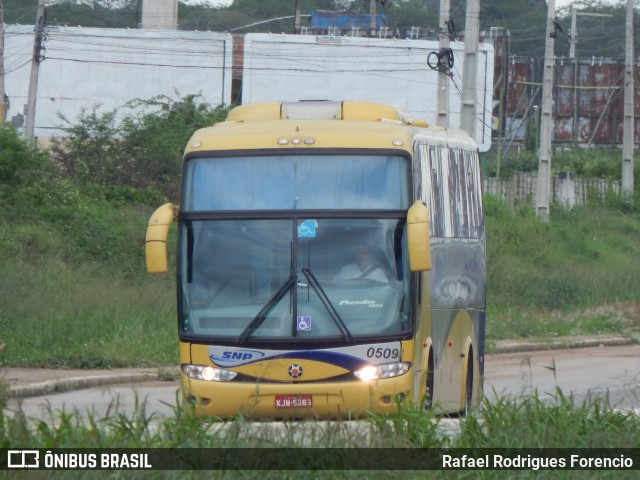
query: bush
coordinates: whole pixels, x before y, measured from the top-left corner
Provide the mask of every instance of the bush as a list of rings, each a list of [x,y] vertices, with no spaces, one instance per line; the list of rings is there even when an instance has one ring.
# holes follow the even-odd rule
[[[176,101],[164,96],[158,96],[148,100],[134,100],[124,107],[127,113],[121,113],[116,110],[99,115],[96,109],[89,113],[83,111],[73,126],[66,118],[61,117],[69,126],[65,129],[69,138],[54,140],[52,148],[56,159],[68,175],[74,176],[86,183],[97,183],[105,185],[157,190],[175,202],[178,198],[183,152],[188,140],[195,130],[222,121],[226,116],[228,109],[220,106],[213,108],[195,95],[190,95]]]
[[[7,201],[12,201],[25,185],[33,182],[37,182],[46,159],[46,154],[37,151],[26,143],[18,134],[14,129],[0,126],[0,199]]]
[[[500,165],[500,178],[510,178],[515,172],[533,172],[538,170],[538,160],[536,152],[524,151],[518,155],[512,155],[502,158]],[[485,167],[484,175],[491,177],[496,177],[498,169],[497,158],[487,157],[484,159]]]

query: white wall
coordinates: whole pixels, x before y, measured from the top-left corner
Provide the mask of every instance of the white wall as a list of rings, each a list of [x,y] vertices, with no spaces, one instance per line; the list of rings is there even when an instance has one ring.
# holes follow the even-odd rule
[[[429,68],[427,61],[428,54],[439,49],[436,41],[383,39],[352,37],[332,37],[301,35],[246,34],[245,42],[242,103],[267,101],[328,100],[357,100],[387,103],[415,118],[435,124],[437,108],[437,72]],[[493,45],[480,44],[478,59],[477,105],[476,140],[481,151],[489,150],[491,140],[491,124],[494,54]],[[450,126],[456,128],[460,125],[462,78],[462,66],[464,58],[464,44],[453,44],[454,58],[453,77],[450,84]]]
[[[57,117],[60,112],[74,124],[83,107],[90,112],[96,105],[99,113],[122,108],[129,100],[150,98],[162,94],[176,100],[190,94],[200,94],[211,105],[229,104],[231,100],[231,80],[232,36],[224,33],[182,31],[159,31],[62,27],[48,29],[44,53],[45,59],[40,65],[35,124],[35,137],[48,137],[64,135],[59,128],[64,123]],[[8,25],[5,30],[5,89],[11,103],[7,117],[8,121],[23,112],[26,105],[34,37],[33,26]]]

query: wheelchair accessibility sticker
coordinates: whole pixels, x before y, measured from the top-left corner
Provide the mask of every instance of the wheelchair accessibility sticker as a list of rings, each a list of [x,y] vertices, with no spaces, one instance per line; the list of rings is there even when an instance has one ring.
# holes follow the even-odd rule
[[[298,237],[305,238],[316,238],[316,229],[318,225],[316,220],[309,219],[304,221],[298,225],[297,231]]]
[[[311,317],[309,316],[298,316],[297,319],[297,331],[311,331]]]

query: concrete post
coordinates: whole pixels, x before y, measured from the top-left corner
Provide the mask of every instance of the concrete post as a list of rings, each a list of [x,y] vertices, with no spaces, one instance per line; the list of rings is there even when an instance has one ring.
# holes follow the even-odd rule
[[[551,148],[552,136],[552,100],[555,56],[554,51],[555,44],[554,40],[556,28],[555,23],[555,0],[548,0],[548,9],[542,92],[542,114],[540,124],[540,135],[538,179],[536,194],[536,215],[544,222],[549,222],[550,186],[550,179],[552,152]]]
[[[463,77],[462,90],[462,100],[461,123],[460,128],[468,133],[472,138],[476,138],[476,105],[477,93],[476,89],[477,75],[478,51],[479,31],[479,18],[480,4],[479,0],[467,0],[465,32]]]
[[[624,106],[623,139],[622,180],[621,184],[622,190],[622,196],[624,200],[629,202],[632,200],[634,187],[633,168],[634,132],[634,77],[633,73],[634,65],[633,3],[633,0],[627,0],[626,21],[625,75],[624,84]]]

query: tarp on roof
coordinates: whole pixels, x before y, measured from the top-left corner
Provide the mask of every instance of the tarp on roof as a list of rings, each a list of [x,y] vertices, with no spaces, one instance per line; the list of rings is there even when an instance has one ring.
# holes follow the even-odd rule
[[[342,12],[320,11],[312,11],[310,17],[310,28],[314,30],[326,30],[330,28],[337,28],[341,30],[348,30],[353,28],[370,29],[370,14],[363,12]],[[385,14],[376,14],[376,31],[383,27],[389,27],[388,19]]]

